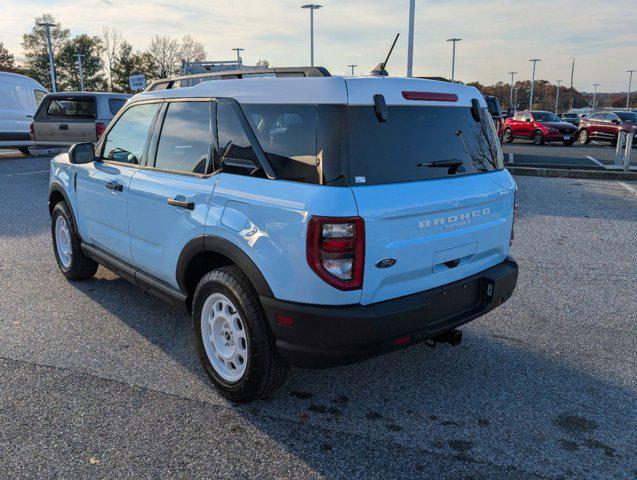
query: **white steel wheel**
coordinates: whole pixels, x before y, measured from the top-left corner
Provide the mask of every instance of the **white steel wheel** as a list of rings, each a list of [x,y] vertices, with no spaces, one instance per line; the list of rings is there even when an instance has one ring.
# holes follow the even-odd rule
[[[246,371],[249,353],[248,348],[247,334],[244,323],[236,307],[230,299],[221,293],[213,293],[205,300],[201,314],[201,331],[202,341],[208,358],[216,373],[227,382],[233,383],[240,381]]]
[[[72,242],[70,228],[66,219],[61,215],[57,217],[55,224],[55,242],[59,260],[64,269],[69,269],[72,262]]]

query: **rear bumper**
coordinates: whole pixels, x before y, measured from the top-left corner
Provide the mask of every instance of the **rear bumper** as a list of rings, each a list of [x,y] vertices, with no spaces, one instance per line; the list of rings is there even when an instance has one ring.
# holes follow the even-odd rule
[[[279,354],[292,364],[303,367],[326,367],[347,364],[432,338],[479,317],[500,305],[511,296],[517,283],[518,267],[514,259],[508,258],[504,262],[475,275],[450,284],[411,295],[370,305],[320,306],[292,303],[261,296],[261,300],[274,336]],[[276,321],[276,314],[294,318],[294,326],[282,325]]]

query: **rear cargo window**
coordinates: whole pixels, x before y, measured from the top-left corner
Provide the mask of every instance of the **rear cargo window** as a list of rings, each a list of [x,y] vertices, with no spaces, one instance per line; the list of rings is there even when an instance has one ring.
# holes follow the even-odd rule
[[[47,114],[51,116],[77,117],[94,118],[96,117],[96,104],[94,98],[86,98],[78,97],[76,98],[52,98],[47,108]]]
[[[382,184],[444,178],[492,171],[503,168],[502,154],[493,123],[487,109],[480,109],[480,121],[474,120],[470,107],[389,106],[387,122],[378,122],[372,106],[348,107],[350,185]]]

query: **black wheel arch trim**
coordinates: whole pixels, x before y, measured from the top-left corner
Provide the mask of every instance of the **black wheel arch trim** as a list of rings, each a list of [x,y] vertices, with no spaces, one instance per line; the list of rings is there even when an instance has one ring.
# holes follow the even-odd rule
[[[182,250],[177,263],[176,274],[176,280],[181,290],[187,292],[186,281],[186,273],[191,260],[201,253],[208,252],[221,254],[229,259],[241,269],[248,277],[258,294],[270,297],[274,297],[273,293],[268,283],[262,273],[249,256],[233,243],[221,237],[210,235],[202,235],[194,238],[187,243]]]
[[[48,190],[48,194],[47,198],[49,209],[50,214],[52,214],[53,210],[51,207],[51,196],[54,192],[58,193],[62,195],[71,215],[73,224],[76,230],[77,235],[82,239],[77,228],[77,222],[72,203],[71,203],[67,193],[63,186],[57,181],[53,181],[50,185]]]

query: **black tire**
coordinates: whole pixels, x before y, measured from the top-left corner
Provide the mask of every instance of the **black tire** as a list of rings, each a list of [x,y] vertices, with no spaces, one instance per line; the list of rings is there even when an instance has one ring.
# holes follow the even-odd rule
[[[567,140],[563,141],[563,145],[568,146],[572,146],[574,144],[575,140],[570,140],[566,141]]]
[[[32,156],[30,151],[28,147],[19,147],[18,149],[23,155],[28,156]]]
[[[51,227],[51,233],[56,260],[59,268],[66,278],[70,280],[86,280],[92,278],[96,272],[98,267],[97,263],[85,255],[81,247],[81,241],[78,234],[71,214],[66,202],[62,201],[57,203],[53,209]],[[63,217],[68,226],[70,236],[71,256],[70,264],[66,265],[61,259],[58,251],[56,233],[56,224],[58,217]]]
[[[589,135],[588,134],[587,130],[584,129],[580,130],[580,131],[578,135],[578,142],[583,145],[585,145],[589,144],[591,140]]]
[[[507,143],[512,143],[514,139],[512,132],[510,128],[506,128],[503,133],[503,141]]]
[[[536,130],[533,135],[533,143],[536,145],[544,145],[545,143],[545,139],[543,134],[540,130]]]
[[[233,402],[244,403],[270,396],[283,384],[290,367],[277,353],[274,338],[270,329],[258,296],[244,273],[237,266],[227,266],[212,271],[203,276],[196,289],[193,299],[192,315],[196,348],[201,363],[219,393]],[[247,357],[245,371],[240,379],[231,383],[223,378],[214,368],[209,358],[204,345],[202,326],[202,310],[207,299],[212,295],[219,293],[223,295],[235,305],[246,333],[247,347]]]

